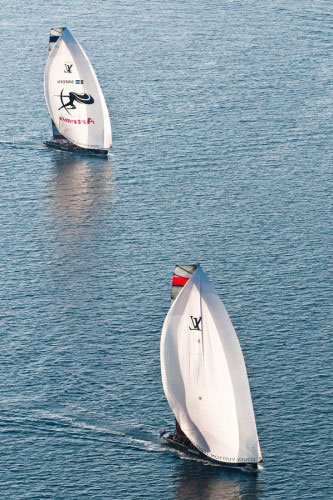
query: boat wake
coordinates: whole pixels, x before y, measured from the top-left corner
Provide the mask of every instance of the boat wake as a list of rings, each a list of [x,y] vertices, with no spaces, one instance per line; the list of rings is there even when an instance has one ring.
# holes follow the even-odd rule
[[[74,441],[94,441],[98,442],[109,443],[111,448],[119,450],[132,449],[144,452],[165,452],[165,449],[160,442],[157,429],[147,429],[141,424],[137,424],[111,421],[107,415],[101,415],[89,412],[89,416],[81,417],[81,415],[72,416],[63,414],[59,412],[55,412],[43,410],[36,410],[29,416],[11,412],[3,413],[0,419],[0,435],[9,433],[19,435],[26,434],[47,435],[49,439],[58,439]],[[73,408],[74,411],[83,413],[84,409]]]
[[[154,453],[163,451],[163,449],[161,445],[152,441],[141,439],[135,438],[128,436],[127,437],[129,442],[134,444],[132,445],[138,449],[142,449],[143,451],[154,452]]]
[[[18,137],[16,138],[12,138],[11,140],[3,139],[0,138],[0,143],[2,147],[7,148],[10,150],[14,149],[15,150],[19,150],[36,149],[43,150],[45,149],[42,145],[40,141],[37,141],[33,139],[29,139],[25,137]]]

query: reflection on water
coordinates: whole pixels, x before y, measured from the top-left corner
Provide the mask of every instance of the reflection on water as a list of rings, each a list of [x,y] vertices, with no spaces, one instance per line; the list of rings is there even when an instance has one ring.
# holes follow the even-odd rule
[[[257,499],[261,498],[262,488],[262,484],[260,478],[257,473],[240,471],[233,469],[229,469],[217,466],[207,465],[190,460],[181,460],[179,463],[175,498],[178,500],[220,500]]]
[[[65,153],[54,153],[55,174],[51,190],[52,210],[57,224],[61,225],[61,230],[68,236],[76,236],[88,230],[92,226],[95,216],[109,200],[112,201],[113,192],[112,175],[112,167],[109,159],[90,157],[82,157]]]

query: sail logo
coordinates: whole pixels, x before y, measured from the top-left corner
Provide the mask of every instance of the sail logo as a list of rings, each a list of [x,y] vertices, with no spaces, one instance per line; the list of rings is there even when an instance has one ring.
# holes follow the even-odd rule
[[[193,331],[193,330],[200,331],[201,331],[200,325],[202,320],[202,317],[197,318],[192,316],[190,316],[191,321],[192,323],[192,327],[193,327],[192,329],[190,325],[189,328],[189,329]]]
[[[77,103],[89,105],[94,103],[94,98],[90,95],[86,93],[80,94],[73,92],[69,92],[69,95],[63,95],[64,89],[62,89],[61,94],[57,97],[60,97],[61,104],[63,104],[57,109],[60,110],[64,108],[66,112],[70,115],[71,115],[69,109],[72,110],[76,109],[76,105],[73,103],[77,102]],[[64,102],[64,98],[68,98],[68,102]]]
[[[78,84],[82,84],[85,82],[82,80],[57,80],[57,83],[60,84],[74,84],[72,83]]]
[[[65,68],[64,73],[71,73],[71,69],[73,65],[74,64],[66,64],[65,62],[64,66],[65,64]]]
[[[72,124],[81,124],[88,125],[92,123],[93,124],[95,124],[94,120],[88,117],[87,120],[81,119],[71,119],[60,116],[59,119],[59,121],[61,121]]]

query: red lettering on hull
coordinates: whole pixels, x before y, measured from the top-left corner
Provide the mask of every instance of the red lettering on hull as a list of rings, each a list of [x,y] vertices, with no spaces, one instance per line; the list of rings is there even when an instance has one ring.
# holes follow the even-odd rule
[[[60,116],[59,119],[59,121],[61,121],[72,124],[85,124],[83,125],[90,124],[95,124],[94,120],[93,120],[90,118],[88,118],[86,122],[86,120],[79,119],[77,120],[66,118],[62,116]]]

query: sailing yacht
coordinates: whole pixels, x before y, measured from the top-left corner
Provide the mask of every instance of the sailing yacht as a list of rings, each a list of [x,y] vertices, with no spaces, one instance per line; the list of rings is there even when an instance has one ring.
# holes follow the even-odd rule
[[[226,465],[256,468],[262,459],[245,363],[236,333],[225,308],[200,265],[175,266],[172,284],[172,304],[164,322],[161,338],[161,369],[164,392],[176,420],[176,430],[171,433],[161,433],[161,437],[166,443],[193,455]]]
[[[77,40],[67,28],[53,28],[50,33],[49,46],[49,54],[45,68],[44,83],[44,91],[46,101],[52,122],[53,140],[43,142],[46,146],[60,150],[103,155],[107,155],[112,143],[112,138],[110,118],[103,94],[95,73],[87,56]]]

